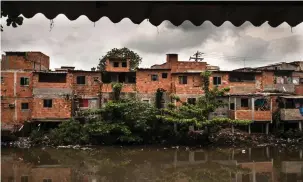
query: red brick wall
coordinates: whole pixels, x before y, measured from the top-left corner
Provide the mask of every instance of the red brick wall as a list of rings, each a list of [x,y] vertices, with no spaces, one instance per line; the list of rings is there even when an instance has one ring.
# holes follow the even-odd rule
[[[263,87],[265,85],[270,85],[274,84],[274,72],[264,71],[262,74],[262,83]]]
[[[46,55],[40,52],[31,52],[27,53],[27,55],[28,59],[35,62],[35,69],[33,70],[49,70],[50,60],[49,56]]]
[[[29,52],[25,53],[27,54],[26,56],[18,55],[2,55],[1,68],[1,70],[6,70],[10,69],[15,70],[48,70],[49,68],[49,57],[40,52]]]
[[[171,92],[171,80],[172,78],[170,72],[167,70],[147,70],[143,71],[137,71],[136,76],[136,88],[139,93],[154,93],[156,92],[158,88],[162,88],[166,90],[167,92]],[[151,75],[153,74],[157,74],[158,76],[158,81],[152,81],[151,79]],[[167,78],[162,78],[162,73],[167,73]]]
[[[94,79],[96,77],[99,79],[97,80],[101,80],[101,74],[98,72],[72,72],[73,77],[73,81],[72,83],[74,92],[77,93],[78,96],[87,96],[96,97],[100,90],[100,86],[99,82],[95,82]],[[81,85],[77,84],[77,76],[85,76],[85,85]]]
[[[69,118],[71,117],[71,100],[67,100],[64,98],[53,98],[52,101],[52,108],[44,108],[44,103],[43,99],[39,98],[34,98],[33,101],[33,107],[32,118],[35,119],[43,119],[52,118],[52,119],[56,118],[60,119]]]
[[[254,118],[253,120],[256,121],[271,121],[271,115],[272,117],[271,111],[254,111]],[[235,117],[236,119],[247,120],[252,120],[252,115],[252,110],[237,110],[236,113],[236,117]]]
[[[127,62],[127,67],[122,67],[122,62],[124,62],[124,61],[117,59],[113,59],[111,60],[107,59],[106,62],[106,69],[104,70],[111,72],[129,72],[130,68],[130,62],[129,60],[125,61]],[[113,62],[119,62],[119,67],[115,67],[113,66]]]
[[[1,74],[2,75],[0,76],[4,78],[4,83],[1,83],[1,95],[4,96],[9,97],[13,97],[14,95],[14,73],[12,72],[3,72],[2,70]]]
[[[17,71],[14,73],[15,72],[10,72],[2,71],[0,75],[4,77],[4,83],[1,84],[1,96],[4,96],[2,100],[1,101],[1,120],[3,123],[10,124],[23,124],[25,121],[30,120],[31,116],[32,96],[32,82],[31,80],[32,76],[31,72],[21,72]],[[21,86],[20,83],[20,78],[23,77],[28,77],[30,80],[29,86]],[[30,109],[21,111],[21,103],[25,102],[23,103],[29,103],[29,108]],[[9,104],[16,104],[14,108],[9,108]],[[16,72],[16,86],[14,83],[14,76]],[[14,94],[14,84],[16,87],[16,97]]]
[[[203,94],[204,92],[202,88],[202,79],[200,75],[198,74],[175,74],[177,75],[173,75],[172,81],[174,85],[175,89],[175,93],[178,94]],[[187,84],[180,84],[179,81],[179,76],[187,76]]]
[[[8,56],[2,55],[1,68],[1,70],[14,70],[29,69],[29,70],[33,68],[32,63],[31,61],[27,60],[26,60],[24,56],[20,56],[14,55]]]
[[[272,115],[271,111],[254,111],[254,120],[259,121],[271,121],[272,117]]]
[[[179,61],[177,64],[177,69],[172,71],[180,72],[184,72],[188,70],[206,70],[206,62],[194,62],[190,61],[192,62],[186,61]]]
[[[39,82],[39,73],[34,73],[33,76],[33,87],[36,88],[72,88],[73,78],[73,74],[69,73],[67,73],[66,78],[66,82],[64,83],[59,83],[43,82]]]
[[[220,85],[217,87],[221,89],[224,88],[230,88],[230,92],[229,93],[233,94],[248,93],[252,93],[257,92],[262,90],[262,75],[256,75],[256,82],[230,82],[229,79],[229,74],[227,73],[213,73],[210,77],[210,88],[214,88],[215,86],[213,83],[213,77],[216,76],[220,76],[221,78],[221,85]],[[259,87],[260,89],[257,88],[257,82],[261,83],[259,85]],[[244,88],[242,89],[239,88]],[[242,90],[245,89],[244,91]]]
[[[17,97],[32,97],[32,91],[33,87],[32,78],[32,72],[26,72],[22,73],[17,73],[16,87],[16,91]],[[26,77],[29,78],[30,82],[29,80],[29,86],[22,86],[20,85],[20,81],[22,77]]]
[[[303,95],[303,85],[302,84],[300,85],[296,85],[295,88],[295,93],[298,95]]]

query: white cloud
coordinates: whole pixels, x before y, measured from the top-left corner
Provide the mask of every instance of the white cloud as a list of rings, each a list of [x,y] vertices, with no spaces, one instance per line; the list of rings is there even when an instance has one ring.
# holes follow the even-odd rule
[[[24,19],[23,25],[17,28],[7,27],[4,24],[4,30],[1,41],[2,51],[40,51],[50,56],[51,60],[51,68],[59,67],[62,65],[67,65],[76,66],[77,69],[89,69],[96,66],[99,58],[112,48],[120,48],[125,46],[134,50],[144,59],[140,67],[146,67],[165,62],[165,53],[178,53],[181,60],[187,60],[192,54],[198,50],[205,53],[205,59],[209,64],[218,65],[223,69],[232,69],[243,66],[243,57],[247,57],[246,66],[254,66],[267,64],[282,61],[291,61],[303,59],[303,22],[292,30],[287,24],[283,24],[276,28],[272,28],[266,23],[259,27],[255,27],[247,22],[240,27],[234,27],[231,23],[227,22],[220,27],[215,27],[209,22],[204,23],[201,27],[196,27],[188,22],[183,23],[180,27],[175,27],[168,22],[164,22],[158,27],[151,25],[147,20],[138,25],[134,24],[127,18],[116,24],[112,23],[108,18],[102,18],[94,24],[84,16],[80,16],[77,20],[73,21],[68,20],[64,15],[57,16],[54,20],[54,25],[50,32],[50,21],[45,18],[43,14],[38,14],[30,19]]]

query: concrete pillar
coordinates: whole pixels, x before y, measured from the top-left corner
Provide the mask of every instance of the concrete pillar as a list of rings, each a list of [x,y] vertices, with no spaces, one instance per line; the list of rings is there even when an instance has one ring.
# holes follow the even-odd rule
[[[177,166],[177,161],[178,163],[177,159],[178,161],[177,156],[178,151],[176,150],[175,149],[174,157],[174,161],[173,164],[175,169]]]
[[[251,149],[250,147],[248,151],[249,153],[249,160],[251,160]]]
[[[195,152],[194,151],[190,151],[189,154],[189,161],[190,163],[194,163],[195,161]]]
[[[272,111],[273,104],[272,101],[272,97],[270,100],[270,104],[271,118],[271,124],[273,120]]]
[[[229,95],[228,109],[229,111],[230,109],[230,105],[231,99]]]
[[[251,134],[251,124],[249,124],[248,127],[248,133]]]
[[[234,149],[232,149],[232,160],[234,160]]]
[[[302,123],[303,122],[299,121],[299,130],[302,131]]]
[[[269,149],[269,147],[266,147],[266,154],[267,158],[270,158]]]
[[[174,132],[177,133],[177,125],[178,124],[174,123]]]
[[[254,98],[252,96],[251,101],[251,105],[252,117],[252,121],[254,121]]]
[[[234,125],[231,126],[232,130],[232,133],[234,133]]]
[[[256,171],[255,162],[253,162],[253,171],[252,169],[253,180],[251,181],[256,182]]]
[[[269,123],[266,123],[266,133],[268,136],[269,132]]]
[[[303,153],[301,149],[299,154],[300,158],[300,161],[302,159],[302,155]]]
[[[235,96],[234,101],[234,108],[235,112],[237,109],[236,110],[237,106],[237,102],[235,101],[237,101]]]

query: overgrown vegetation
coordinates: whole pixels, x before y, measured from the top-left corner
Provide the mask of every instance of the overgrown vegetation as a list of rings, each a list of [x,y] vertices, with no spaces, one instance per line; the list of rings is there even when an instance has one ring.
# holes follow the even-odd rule
[[[112,83],[114,96],[114,100],[107,103],[100,109],[92,110],[88,110],[81,113],[82,119],[79,119],[83,124],[74,119],[67,122],[63,122],[59,127],[49,132],[48,137],[52,143],[56,145],[77,144],[84,144],[88,143],[97,144],[111,144],[124,143],[133,144],[135,143],[140,144],[170,142],[184,143],[189,144],[189,140],[197,143],[206,142],[208,137],[212,134],[220,130],[221,127],[235,125],[247,125],[252,121],[240,120],[233,120],[226,118],[209,118],[210,113],[214,112],[217,108],[226,106],[226,104],[217,100],[218,97],[223,97],[230,89],[209,89],[209,80],[210,72],[206,72],[202,74],[204,95],[197,99],[196,104],[190,104],[183,102],[175,95],[171,95],[171,101],[166,108],[160,108],[165,90],[161,89],[157,89],[155,104],[150,104],[139,101],[135,98],[129,99],[120,98],[121,89],[123,85],[118,83]]]

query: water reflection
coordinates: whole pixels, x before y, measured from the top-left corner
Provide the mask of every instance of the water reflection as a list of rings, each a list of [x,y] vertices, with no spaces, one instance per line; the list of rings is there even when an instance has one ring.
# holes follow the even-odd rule
[[[168,181],[187,182],[192,181],[215,182],[276,182],[303,182],[303,168],[302,151],[283,151],[272,148],[227,149],[221,150],[202,150],[186,151],[185,149],[129,148],[121,148],[109,147],[91,151],[86,151],[67,149],[28,149],[24,150],[18,149],[2,149],[1,168],[2,170],[1,181],[5,182],[9,181],[22,182],[98,182],[108,181],[112,182],[133,181]]]

